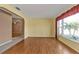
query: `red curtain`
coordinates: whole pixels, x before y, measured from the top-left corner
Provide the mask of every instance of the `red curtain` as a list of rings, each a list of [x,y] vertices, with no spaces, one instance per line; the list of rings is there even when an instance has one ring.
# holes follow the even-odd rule
[[[79,5],[77,5],[73,7],[69,10],[65,12],[56,18],[57,21],[67,17],[77,13],[79,12]]]
[[[77,13],[79,12],[79,5],[77,5],[73,7],[69,10],[65,12],[56,18],[56,24],[55,22],[56,26],[56,34],[55,35],[57,39],[57,21],[60,20],[61,20],[67,17]]]

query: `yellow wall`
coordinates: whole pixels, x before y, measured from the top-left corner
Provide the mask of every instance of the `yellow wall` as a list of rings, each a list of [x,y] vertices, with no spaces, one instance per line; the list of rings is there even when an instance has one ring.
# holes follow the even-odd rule
[[[55,20],[57,20],[55,18],[51,18],[50,23],[51,21],[51,29],[52,33],[51,31],[53,37],[55,37],[56,32],[56,28],[55,24],[56,24]]]
[[[30,18],[30,20],[28,20],[28,33],[29,37],[55,37],[55,31],[54,26],[55,28],[54,24],[54,20],[53,19],[39,18]]]
[[[25,23],[24,32],[24,37],[27,38],[28,36],[28,27],[27,20],[30,19],[26,16],[20,11],[17,10],[17,8],[16,10],[14,6],[6,4],[0,4],[0,7],[6,8],[8,10],[22,17],[22,19],[23,17],[25,22],[24,25]]]
[[[0,4],[0,8],[1,7],[5,8],[14,13],[22,17],[22,19],[23,17],[25,22],[24,25],[24,38],[27,38],[28,36],[35,37],[55,37],[55,25],[54,27],[55,23],[53,19],[50,19],[52,20],[41,18],[33,18],[27,17],[27,14],[26,16],[20,11],[17,10],[17,8],[16,10],[14,6],[5,4]]]

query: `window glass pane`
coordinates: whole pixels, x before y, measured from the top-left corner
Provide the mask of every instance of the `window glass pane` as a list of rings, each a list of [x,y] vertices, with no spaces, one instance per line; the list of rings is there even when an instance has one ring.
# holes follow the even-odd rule
[[[79,37],[79,13],[76,14],[71,16],[64,19],[63,18],[64,22],[63,25],[64,23],[64,29],[63,29],[65,37],[66,36],[74,39],[78,39]]]
[[[79,13],[76,14],[68,17],[67,17],[62,20],[58,21],[57,25],[58,23],[58,31],[59,35],[62,34],[62,36],[63,36],[72,40],[79,41]]]

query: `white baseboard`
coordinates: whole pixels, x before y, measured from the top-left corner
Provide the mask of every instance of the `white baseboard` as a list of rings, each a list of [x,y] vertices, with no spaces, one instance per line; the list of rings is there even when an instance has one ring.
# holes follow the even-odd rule
[[[0,54],[7,50],[18,43],[24,39],[25,38],[17,37],[15,38],[13,38],[11,43],[11,41],[7,42],[7,45],[5,42],[2,47],[1,45],[0,47]],[[5,44],[5,45],[4,46],[4,44]]]
[[[10,40],[0,43],[0,46],[2,46],[8,43],[12,42],[12,40]]]
[[[54,36],[27,36],[30,37],[56,37]]]

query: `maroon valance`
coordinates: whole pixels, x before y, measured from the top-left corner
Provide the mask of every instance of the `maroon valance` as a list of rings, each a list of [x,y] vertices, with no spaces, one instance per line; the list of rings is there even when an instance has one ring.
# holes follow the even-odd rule
[[[67,17],[77,13],[79,12],[79,5],[77,5],[73,7],[69,10],[65,12],[56,18],[57,21]]]

